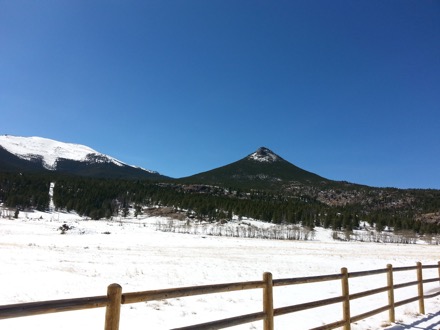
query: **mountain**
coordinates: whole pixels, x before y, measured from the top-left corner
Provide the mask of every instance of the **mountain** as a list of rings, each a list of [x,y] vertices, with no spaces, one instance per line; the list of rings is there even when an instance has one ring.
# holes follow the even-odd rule
[[[88,147],[83,145],[61,142],[45,138],[37,137],[22,137],[6,135],[0,135],[0,170],[9,171],[32,172],[52,172],[94,177],[123,178],[134,178],[161,179],[168,178],[156,172],[128,165],[114,158],[96,151]]]
[[[286,189],[298,186],[317,186],[328,185],[334,181],[322,177],[318,175],[300,168],[287,161],[266,147],[260,147],[258,150],[242,159],[227,165],[191,176],[179,179],[180,182],[185,183],[207,184],[245,188],[268,189]]]
[[[267,148],[262,147],[240,160],[215,169],[180,179],[172,179],[155,172],[128,165],[118,160],[82,145],[65,143],[38,137],[20,137],[4,135],[0,137],[0,204],[19,210],[35,208],[41,210],[49,209],[49,190],[53,177],[39,173],[75,174],[57,177],[52,199],[59,209],[74,210],[80,214],[98,219],[128,212],[128,205],[140,207],[145,203],[167,207],[173,210],[187,210],[185,214],[212,221],[229,219],[234,215],[279,223],[300,223],[311,227],[318,225],[351,231],[360,226],[360,219],[376,226],[376,230],[381,231],[386,227],[396,230],[414,230],[421,232],[438,233],[440,226],[440,190],[377,188],[341,181],[333,181],[295,166]],[[150,180],[108,180],[113,178],[132,179],[146,178]]]

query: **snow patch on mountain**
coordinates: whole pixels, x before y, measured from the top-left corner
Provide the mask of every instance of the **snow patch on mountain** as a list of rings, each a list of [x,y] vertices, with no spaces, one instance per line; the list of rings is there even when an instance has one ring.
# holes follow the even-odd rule
[[[45,138],[37,137],[22,137],[6,135],[0,135],[0,145],[9,152],[25,160],[41,159],[44,167],[50,170],[56,169],[58,159],[64,159],[97,163],[113,163],[119,166],[125,166],[127,165],[116,159],[98,152],[88,147],[83,145],[61,142]]]
[[[264,147],[260,147],[259,149],[248,157],[249,159],[261,162],[265,162],[272,163],[277,161],[281,159],[281,158],[269,149]]]

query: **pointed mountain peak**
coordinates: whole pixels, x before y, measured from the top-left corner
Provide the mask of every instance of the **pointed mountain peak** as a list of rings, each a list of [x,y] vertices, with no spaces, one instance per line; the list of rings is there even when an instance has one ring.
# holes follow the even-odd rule
[[[257,151],[252,154],[248,156],[248,159],[255,160],[253,161],[272,163],[280,160],[283,159],[269,149],[265,147],[259,147]]]
[[[248,189],[277,190],[275,191],[288,190],[303,185],[308,187],[321,185],[328,180],[315,174],[302,169],[285,160],[266,147],[260,147],[253,153],[237,161],[209,171],[204,172],[185,178],[181,178],[181,182],[195,184],[215,185],[219,186],[236,187]]]

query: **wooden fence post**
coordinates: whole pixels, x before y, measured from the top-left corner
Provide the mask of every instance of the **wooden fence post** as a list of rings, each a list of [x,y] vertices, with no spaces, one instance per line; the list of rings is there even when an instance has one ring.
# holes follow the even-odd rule
[[[420,314],[425,314],[424,302],[423,283],[422,266],[421,262],[417,262],[417,276],[418,286],[419,306],[419,310]]]
[[[341,280],[342,290],[342,296],[344,297],[343,306],[343,319],[345,322],[344,326],[344,330],[349,330],[351,329],[350,316],[350,306],[349,287],[348,276],[348,272],[347,268],[343,267],[345,268],[341,268],[341,272],[342,276]]]
[[[440,283],[440,261],[438,261],[438,269],[439,281],[439,285]]]
[[[263,281],[265,284],[263,290],[263,312],[265,313],[264,324],[264,330],[274,330],[274,320],[273,297],[273,287],[272,274],[269,272],[265,272],[263,275]]]
[[[393,272],[393,268],[391,264],[387,264],[387,276],[388,296],[388,303],[390,308],[389,311],[389,321],[393,323],[395,322],[395,310],[394,291]]]
[[[120,313],[122,294],[122,287],[118,284],[110,284],[107,290],[107,294],[109,301],[106,308],[105,321],[105,330],[119,330]]]

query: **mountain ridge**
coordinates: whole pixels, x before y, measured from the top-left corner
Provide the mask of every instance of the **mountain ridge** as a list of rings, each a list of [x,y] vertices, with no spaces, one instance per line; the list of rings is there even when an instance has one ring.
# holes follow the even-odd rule
[[[182,181],[186,181],[190,178],[196,180],[205,177],[207,173],[211,175],[225,170],[231,172],[220,174],[220,180],[235,181],[239,182],[255,180],[265,182],[269,181],[280,182],[286,179],[290,182],[296,179],[301,182],[331,181],[315,174],[304,170],[292,164],[281,157],[267,147],[261,147],[241,160],[204,172],[181,178],[172,178],[158,174],[158,172],[127,164],[115,158],[97,151],[87,146],[79,144],[62,142],[55,140],[36,136],[26,137],[7,135],[0,135],[0,169],[19,170],[29,170],[46,172],[79,172],[75,174],[85,173],[87,167],[94,166],[95,170],[89,172],[100,172],[95,168],[99,168],[103,171],[113,168],[128,168],[146,172],[158,178]],[[211,183],[216,179],[211,178],[207,180]],[[77,168],[82,168],[81,172]]]
[[[156,180],[172,181],[184,184],[205,184],[244,188],[283,191],[287,193],[305,189],[308,194],[317,195],[320,188],[328,189],[328,188],[349,190],[368,187],[378,189],[385,189],[393,187],[372,187],[356,183],[332,180],[303,169],[291,163],[280,156],[267,147],[261,147],[239,160],[210,170],[179,178],[173,178],[154,171],[127,164],[113,157],[101,153],[87,146],[73,143],[67,143],[40,137],[19,137],[11,135],[0,135],[0,170],[15,171],[54,172],[54,168],[60,172],[82,176]],[[38,141],[46,147],[37,147]],[[9,139],[9,144],[4,143]]]
[[[73,174],[86,176],[130,178],[139,178],[162,179],[169,178],[154,171],[145,169],[127,164],[112,157],[99,152],[87,146],[73,143],[67,143],[40,137],[26,137],[7,135],[0,135],[0,169],[12,171],[53,172]]]
[[[4,178],[1,184],[0,195],[6,206],[18,208],[35,207],[45,210],[48,204],[47,193],[49,182],[56,181],[57,207],[68,210],[74,209],[95,219],[111,216],[118,209],[128,207],[127,195],[132,203],[158,205],[192,211],[203,217],[223,219],[233,213],[266,221],[282,222],[297,221],[310,226],[319,223],[329,226],[330,221],[334,229],[358,227],[358,220],[362,218],[383,229],[385,225],[401,229],[416,228],[423,223],[433,227],[429,231],[436,231],[440,220],[440,190],[384,188],[373,187],[342,181],[334,181],[305,170],[287,161],[266,147],[260,147],[256,151],[237,161],[208,171],[179,179],[175,179],[129,166],[119,161],[116,165],[110,157],[99,153],[88,153],[88,148],[79,148],[86,151],[81,157],[61,158],[53,156],[51,164],[41,153],[22,151],[19,157],[4,148],[0,137],[0,173]],[[43,163],[56,165],[56,173],[69,175],[52,176],[55,168]],[[17,192],[14,187],[19,187],[25,192]],[[31,171],[37,175],[23,175]],[[53,146],[52,151],[61,150]]]

